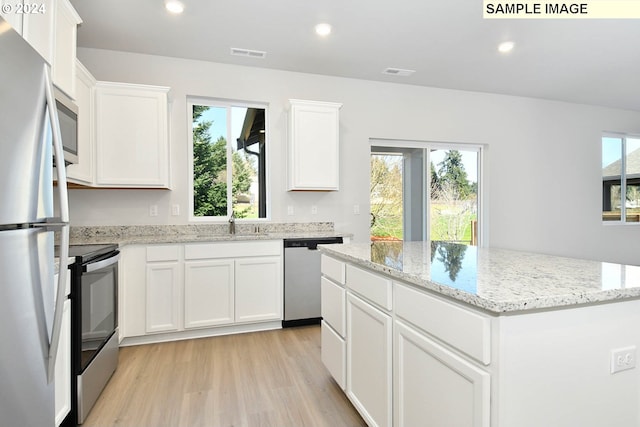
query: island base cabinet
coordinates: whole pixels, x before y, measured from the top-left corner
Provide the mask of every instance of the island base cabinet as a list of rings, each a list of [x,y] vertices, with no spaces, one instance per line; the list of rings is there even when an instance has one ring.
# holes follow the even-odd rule
[[[392,321],[390,316],[354,295],[349,294],[347,298],[347,395],[370,427],[377,426],[391,426],[392,422]]]
[[[482,370],[400,321],[395,321],[395,346],[394,369],[395,426],[402,427],[422,426],[439,427],[453,426],[458,427],[490,427],[490,374]]]
[[[346,345],[345,340],[341,337],[323,320],[321,323],[321,359],[323,363],[341,389],[345,390],[346,380]]]

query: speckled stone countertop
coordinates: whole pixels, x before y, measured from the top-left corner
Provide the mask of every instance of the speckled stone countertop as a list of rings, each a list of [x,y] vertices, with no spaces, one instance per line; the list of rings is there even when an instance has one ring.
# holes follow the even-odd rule
[[[624,265],[492,248],[481,248],[448,243],[428,242],[382,242],[319,246],[321,252],[366,268],[471,305],[495,314],[511,313],[531,310],[556,308],[587,304],[622,301],[626,299],[640,298],[640,266]]]
[[[164,225],[152,226],[107,226],[71,227],[70,234],[70,241],[71,245],[87,244],[116,243],[120,245],[138,244],[206,242],[231,241],[268,240],[303,238],[342,237],[352,237],[351,233],[338,232],[334,230],[334,224],[330,222],[296,223],[243,223],[237,222],[235,234],[229,234],[229,224],[219,224]]]

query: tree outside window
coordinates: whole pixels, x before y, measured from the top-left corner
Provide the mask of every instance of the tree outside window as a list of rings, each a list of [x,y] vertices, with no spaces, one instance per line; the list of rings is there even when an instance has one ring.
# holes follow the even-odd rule
[[[266,132],[265,119],[266,109],[222,104],[213,102],[189,102],[191,117],[193,184],[193,216],[197,218],[210,218],[227,217],[232,214],[239,218],[266,218]]]

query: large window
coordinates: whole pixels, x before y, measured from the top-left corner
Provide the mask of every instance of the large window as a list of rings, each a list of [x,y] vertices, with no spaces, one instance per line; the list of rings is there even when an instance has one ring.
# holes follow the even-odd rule
[[[194,98],[188,101],[190,127],[192,207],[191,211],[193,219],[206,219],[227,218],[233,214],[237,218],[245,218],[254,219],[267,217],[266,152],[267,143],[266,124],[267,106]]]
[[[436,143],[420,143],[408,141],[372,141],[370,194],[371,216],[371,240],[404,240],[409,241],[422,240],[443,241],[478,245],[479,175],[481,146],[447,145]]]
[[[603,221],[612,221],[624,223],[640,223],[640,137],[624,135],[605,135],[602,139],[602,217]]]

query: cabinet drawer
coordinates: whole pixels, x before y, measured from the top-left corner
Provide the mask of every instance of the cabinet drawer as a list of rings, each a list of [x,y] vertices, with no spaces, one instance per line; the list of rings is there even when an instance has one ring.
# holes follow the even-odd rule
[[[486,365],[490,364],[491,342],[490,328],[491,322],[490,318],[447,302],[406,286],[396,284],[394,297],[395,307],[395,313],[400,317],[464,353]]]
[[[346,345],[345,340],[340,337],[325,321],[322,321],[321,328],[321,360],[340,387],[344,390],[346,383]]]
[[[338,334],[343,337],[345,336],[345,321],[346,299],[346,293],[345,289],[337,285],[326,278],[322,276],[321,281],[321,312],[323,320],[333,327]]]
[[[283,248],[283,244],[281,240],[273,241],[234,242],[221,242],[211,243],[191,244],[185,245],[185,259],[200,259],[223,258],[235,258],[251,256],[276,256],[281,255]]]
[[[345,284],[345,263],[325,255],[322,255],[321,260],[321,273],[330,278],[336,282],[340,284]]]
[[[347,264],[346,271],[346,286],[372,302],[387,310],[392,310],[392,284],[391,280]]]
[[[157,246],[147,246],[146,260],[149,262],[160,261],[175,261],[179,259],[179,253],[180,247],[177,245],[159,245]]]

